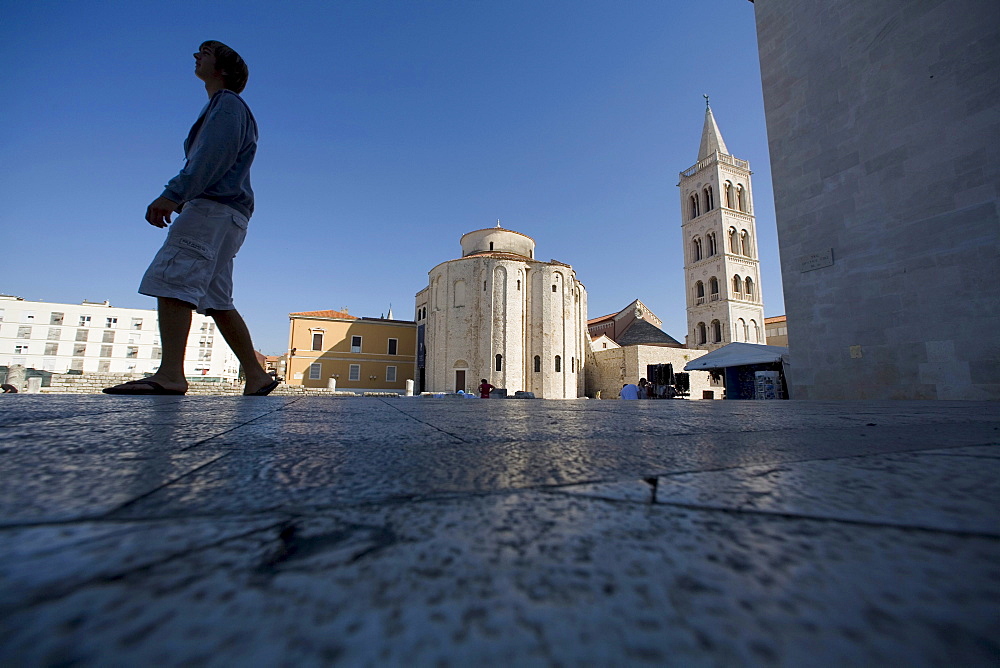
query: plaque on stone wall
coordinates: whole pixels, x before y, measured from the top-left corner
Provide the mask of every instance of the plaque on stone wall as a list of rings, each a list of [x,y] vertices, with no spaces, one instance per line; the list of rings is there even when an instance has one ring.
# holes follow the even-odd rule
[[[800,272],[807,272],[833,265],[833,248],[828,249],[828,250],[803,256],[800,260]]]

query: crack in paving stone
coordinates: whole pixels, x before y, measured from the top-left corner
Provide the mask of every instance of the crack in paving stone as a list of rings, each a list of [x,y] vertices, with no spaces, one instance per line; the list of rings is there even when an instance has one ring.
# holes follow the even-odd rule
[[[301,400],[297,399],[264,414],[257,416],[246,421],[231,428],[211,436],[181,449],[183,451],[187,451],[200,446],[224,435],[232,432],[250,424],[259,419],[265,418],[285,409],[285,407]]]
[[[418,418],[404,411],[392,402],[390,402],[384,399],[380,399],[381,402],[406,416],[411,419],[426,426],[430,427],[442,433],[457,439],[463,443],[471,443],[471,442],[457,434],[450,432]]]
[[[671,501],[657,501],[656,505],[674,507],[702,511],[718,512],[735,515],[747,515],[771,517],[776,517],[792,520],[807,520],[821,522],[852,525],[876,528],[889,528],[963,537],[979,538],[991,540],[1000,540],[1000,534],[975,530],[949,529],[915,524],[867,520],[782,511],[764,510],[743,506],[739,507],[724,507],[712,505]]]
[[[279,527],[277,538],[278,544],[272,553],[261,562],[254,570],[256,584],[262,584],[282,572],[311,572],[316,569],[297,563],[321,556],[333,556],[336,563],[353,564],[388,547],[401,542],[396,533],[387,527],[347,523],[340,529],[316,535],[303,535],[299,522],[289,521]]]
[[[11,421],[0,421],[0,427],[4,428],[45,423],[48,422],[64,422],[81,418],[96,417],[102,417],[108,415],[120,413],[130,413],[135,411],[130,407],[129,409],[105,410],[90,412],[76,413],[71,415],[56,417],[15,419]],[[176,401],[168,403],[174,405],[184,402]],[[156,408],[153,412],[160,412]]]
[[[207,462],[196,467],[180,475],[173,479],[169,480],[142,494],[131,499],[108,511],[99,515],[95,518],[78,518],[81,519],[94,519],[107,517],[119,512],[126,508],[187,477],[196,473],[230,455],[231,453],[225,452]]]
[[[271,531],[287,523],[283,521],[263,527],[259,527],[212,542],[187,548],[167,555],[159,559],[117,572],[105,574],[81,581],[47,586],[33,596],[16,603],[0,602],[0,615],[7,615],[19,610],[50,603],[70,596],[85,589],[110,583],[122,582],[138,574],[147,572],[180,559],[188,558],[193,554],[220,547],[230,542],[244,539],[260,533]]]

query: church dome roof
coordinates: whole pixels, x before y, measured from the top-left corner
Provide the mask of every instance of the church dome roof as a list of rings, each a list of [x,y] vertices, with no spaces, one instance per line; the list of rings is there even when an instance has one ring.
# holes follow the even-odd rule
[[[462,256],[464,257],[475,254],[492,252],[509,253],[529,258],[534,258],[535,241],[530,237],[515,231],[502,228],[498,226],[469,232],[461,236]]]

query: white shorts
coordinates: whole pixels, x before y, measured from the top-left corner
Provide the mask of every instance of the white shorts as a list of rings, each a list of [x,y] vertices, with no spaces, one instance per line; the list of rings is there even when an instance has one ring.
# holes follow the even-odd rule
[[[169,227],[165,242],[154,258],[142,279],[138,292],[147,296],[175,298],[194,305],[198,313],[204,314],[207,310],[231,310],[235,308],[232,297],[233,260],[245,238],[248,219],[233,208],[208,199],[195,199],[186,203]]]

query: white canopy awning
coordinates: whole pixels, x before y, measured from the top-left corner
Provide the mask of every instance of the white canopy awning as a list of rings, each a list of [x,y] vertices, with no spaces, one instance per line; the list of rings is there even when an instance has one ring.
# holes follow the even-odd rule
[[[787,355],[788,351],[786,347],[734,342],[693,360],[685,365],[684,371],[721,369],[730,367],[781,362],[783,355]]]

